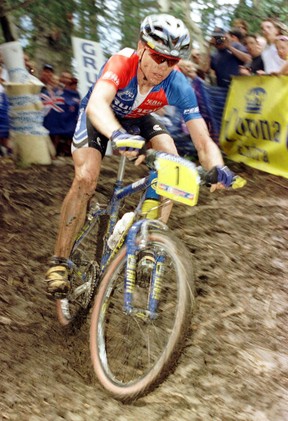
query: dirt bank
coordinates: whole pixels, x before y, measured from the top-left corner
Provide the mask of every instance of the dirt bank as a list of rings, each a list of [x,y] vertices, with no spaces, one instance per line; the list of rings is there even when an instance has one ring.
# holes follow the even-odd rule
[[[2,158],[0,162],[1,186],[0,218],[1,236],[0,287],[1,387],[0,419],[23,421],[84,421],[88,420],[125,421],[288,421],[288,315],[287,253],[288,230],[287,216],[288,204],[288,180],[257,171],[239,164],[232,164],[232,168],[248,179],[248,185],[242,190],[211,193],[206,189],[202,189],[198,206],[194,208],[175,206],[169,225],[186,244],[196,260],[197,311],[191,323],[193,334],[176,370],[157,390],[131,405],[124,405],[112,399],[101,388],[92,372],[88,346],[88,322],[73,336],[68,336],[57,323],[53,303],[46,298],[43,287],[43,276],[53,249],[61,203],[72,179],[73,169],[70,158],[63,158],[57,165],[32,167],[28,169],[17,169],[12,160]],[[105,158],[99,189],[105,195],[111,190],[117,158]],[[142,174],[145,168],[137,169],[135,173]]]

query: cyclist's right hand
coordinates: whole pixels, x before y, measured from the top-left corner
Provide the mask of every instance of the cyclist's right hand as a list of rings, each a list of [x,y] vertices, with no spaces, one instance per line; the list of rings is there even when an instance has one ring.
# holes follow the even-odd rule
[[[124,155],[128,157],[135,157],[139,155],[145,154],[145,139],[138,135],[134,135],[130,134],[121,128],[122,129],[115,130],[112,134],[110,138],[112,145],[112,149],[119,150],[120,154]]]

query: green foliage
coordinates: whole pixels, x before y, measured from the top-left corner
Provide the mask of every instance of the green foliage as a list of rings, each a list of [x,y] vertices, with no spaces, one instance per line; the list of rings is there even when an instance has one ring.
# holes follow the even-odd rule
[[[51,0],[32,0],[27,8],[21,6],[25,5],[24,0],[6,0],[6,7],[10,16],[17,27],[18,37],[28,53],[34,56],[36,51],[41,48],[46,56],[61,55],[61,64],[70,66],[72,54],[71,43],[71,35],[100,42],[106,56],[108,56],[124,46],[136,47],[139,34],[140,23],[147,14],[159,11],[157,0],[71,0],[67,1]],[[0,36],[0,43],[4,42],[4,38]]]
[[[6,9],[10,20],[16,26],[18,38],[25,48],[26,52],[32,56],[41,57],[41,64],[46,61],[53,61],[57,66],[57,61],[63,63],[63,67],[69,68],[72,54],[71,41],[72,24],[71,17],[75,10],[76,6],[73,0],[62,2],[58,0],[49,0],[49,4],[44,0],[35,0],[31,2],[27,8],[21,6],[27,3],[19,0],[6,0]],[[61,52],[61,59],[59,53],[59,52]]]
[[[140,23],[146,15],[153,13],[159,13],[160,8],[157,0],[17,0],[1,0],[1,8],[7,9],[7,16],[17,26],[18,36],[26,50],[38,64],[48,61],[52,62],[60,69],[69,68],[71,64],[72,51],[71,40],[72,35],[100,42],[106,57],[125,46],[135,48],[138,40]],[[251,32],[259,32],[261,20],[269,16],[276,16],[285,24],[288,14],[288,5],[287,0],[240,0],[238,5],[231,5],[229,0],[208,0],[197,0],[190,2],[190,0],[174,0],[167,3],[169,7],[169,13],[183,19],[192,30],[193,36],[193,25],[189,25],[190,12],[197,10],[201,16],[200,28],[204,37],[208,37],[215,25],[221,24],[225,29],[229,28],[234,18],[242,18],[248,22]],[[0,43],[5,41],[3,36],[0,32]]]
[[[280,21],[287,25],[288,8],[288,4],[287,0],[262,0],[260,1],[254,1],[252,5],[247,5],[245,1],[239,4],[235,11],[234,17],[244,19],[248,24],[250,33],[260,33],[260,26],[261,22],[266,18],[273,18]]]
[[[209,0],[208,2],[205,0],[196,0],[191,2],[192,11],[198,10],[201,14],[201,21],[199,25],[206,38],[215,26],[221,26],[225,29],[228,29],[235,18],[241,18],[248,22],[250,32],[259,32],[261,22],[264,18],[271,17],[276,18],[282,22],[287,24],[288,8],[288,4],[287,0],[256,0],[252,1],[244,0],[239,0],[238,5],[232,4],[228,1]]]
[[[192,11],[200,14],[201,18],[199,25],[206,39],[212,31],[215,26],[219,26],[225,29],[228,29],[231,20],[235,9],[235,4],[231,4],[229,0],[225,1],[221,1],[220,5],[218,0],[209,0],[208,2],[205,0],[196,0],[191,3]]]
[[[117,14],[112,18],[113,26],[119,35],[119,43],[118,47],[125,47],[136,48],[139,37],[139,31],[140,25],[145,16],[152,13],[156,13],[159,11],[158,4],[156,0],[120,0],[118,4],[117,10]],[[114,52],[115,50],[115,43],[114,45]]]

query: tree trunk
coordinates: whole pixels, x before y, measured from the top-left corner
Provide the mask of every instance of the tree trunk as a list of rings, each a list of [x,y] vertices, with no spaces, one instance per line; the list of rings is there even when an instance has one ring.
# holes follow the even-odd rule
[[[0,21],[5,42],[11,42],[16,40],[14,36],[13,35],[9,21],[7,17],[5,16],[1,16],[0,19]]]
[[[5,41],[6,42],[11,42],[16,40],[17,38],[13,30],[13,27],[8,17],[7,18],[6,6],[6,2],[5,0],[1,0],[0,3],[0,23]]]

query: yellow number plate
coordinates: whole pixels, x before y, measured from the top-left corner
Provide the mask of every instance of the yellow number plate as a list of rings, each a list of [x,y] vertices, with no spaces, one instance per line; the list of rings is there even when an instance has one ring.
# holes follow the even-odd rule
[[[200,178],[195,166],[193,163],[176,156],[166,155],[163,152],[163,156],[160,155],[157,159],[156,167],[158,172],[158,179],[156,188],[156,192],[162,196],[169,198],[172,200],[192,206],[196,206],[198,199]]]

